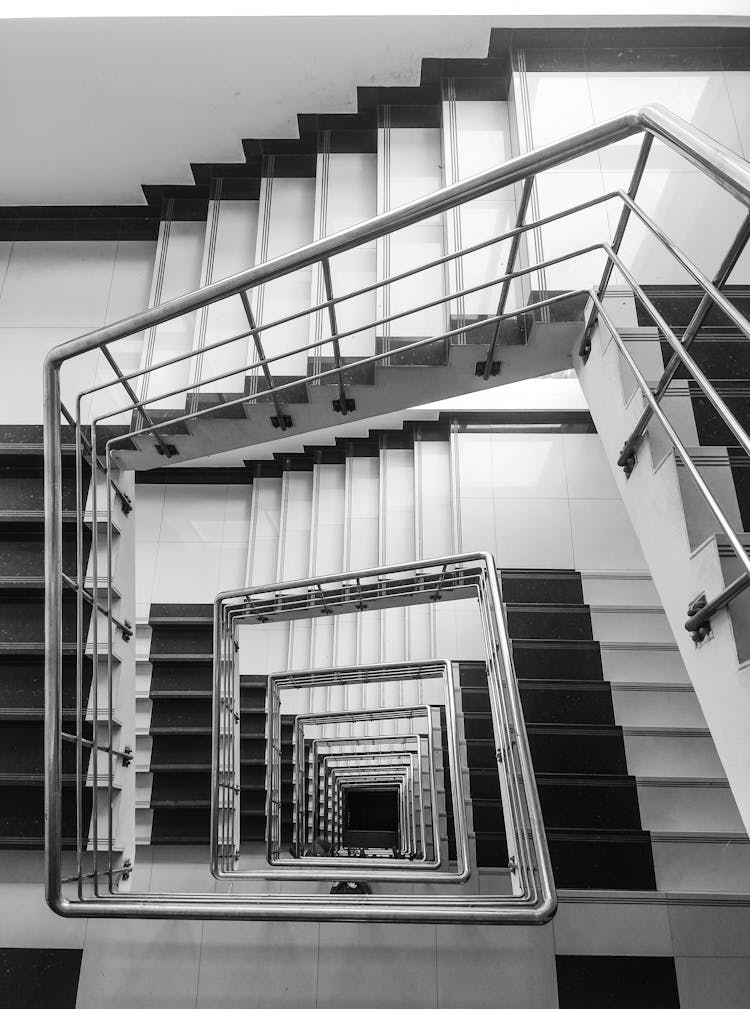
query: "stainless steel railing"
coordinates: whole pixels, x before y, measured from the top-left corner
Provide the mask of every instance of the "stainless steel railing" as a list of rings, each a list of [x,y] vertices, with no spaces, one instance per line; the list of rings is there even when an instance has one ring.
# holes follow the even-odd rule
[[[386,349],[353,362],[345,360],[346,341],[359,333],[486,290],[499,289],[497,311],[483,320],[411,342],[410,350],[450,345],[456,338],[490,328],[492,334],[486,354],[476,364],[477,374],[487,378],[497,371],[500,324],[586,295],[590,310],[580,350],[585,360],[598,318],[611,331],[647,403],[620,459],[627,473],[651,417],[659,421],[737,557],[743,574],[690,616],[685,626],[698,638],[704,635],[712,615],[750,585],[750,564],[744,548],[659,405],[681,364],[748,455],[750,439],[713,385],[688,352],[713,305],[749,339],[750,327],[721,291],[749,238],[750,218],[745,219],[712,281],[707,278],[635,202],[654,138],[668,146],[748,209],[750,205],[750,165],[662,107],[648,106],[596,126],[268,262],[58,346],[49,353],[44,365],[45,513],[45,558],[47,891],[49,904],[60,914],[231,917],[235,906],[260,917],[338,917],[341,910],[331,901],[312,908],[281,898],[256,907],[234,895],[230,902],[193,895],[133,895],[122,894],[113,810],[117,775],[128,772],[128,740],[119,740],[116,643],[128,627],[127,613],[115,613],[113,542],[132,505],[117,467],[124,448],[137,444],[148,466],[179,460],[179,438],[173,430],[176,419],[193,431],[231,405],[257,409],[269,397],[275,410],[270,422],[283,431],[294,419],[284,413],[286,394],[327,379],[337,383],[339,410],[344,414],[356,408],[346,384],[357,368],[397,361],[404,348]],[[522,186],[515,228],[503,234],[343,295],[335,295],[334,270],[338,255],[517,183]],[[628,191],[616,190],[533,222],[525,222],[533,180],[539,174],[640,132],[645,136]],[[338,310],[346,302],[476,252],[498,249],[503,241],[511,244],[505,271],[489,280],[342,331]],[[241,299],[248,329],[219,341],[128,372],[113,357],[119,341],[233,296]],[[619,254],[629,221],[636,218],[705,294],[681,341],[674,335]],[[654,393],[619,337],[603,302],[615,271],[648,312],[672,350],[672,357]],[[516,268],[525,235],[608,201],[618,201],[622,208],[612,245],[598,242],[539,263]],[[302,311],[256,325],[247,296],[265,284],[318,264],[323,271],[325,300]],[[548,268],[595,253],[604,256],[604,268],[598,286],[569,291],[508,311],[507,302],[514,285]],[[159,394],[140,395],[141,380],[159,370],[206,357],[231,344],[251,345],[254,356],[242,367],[186,382]],[[74,431],[78,493],[76,571],[62,573],[61,415]],[[77,594],[76,733],[62,732],[61,681],[63,645],[60,617],[64,585]],[[79,392],[72,412],[60,400],[60,371],[70,360],[100,351],[115,377]],[[269,356],[264,340],[283,324],[318,313],[327,317],[331,335]],[[200,409],[194,394],[212,383],[239,375],[263,375],[268,386]],[[62,746],[76,747],[76,837],[62,837]],[[274,375],[280,365],[301,353],[318,352],[330,346],[334,366],[277,384]],[[224,794],[223,807],[236,817],[237,753],[228,749],[216,770]],[[512,698],[500,689],[504,669],[512,669],[507,648],[500,646],[492,678],[494,707],[520,719]],[[352,916],[415,920],[432,914],[416,901],[412,908],[351,907]],[[91,750],[90,782],[106,781],[104,788],[94,787],[94,812],[88,832],[84,820],[84,750]],[[75,899],[65,890],[61,867],[62,840],[72,843],[76,852]],[[102,483],[92,480],[90,514],[84,515],[81,495],[86,454]],[[186,396],[184,409],[162,421],[155,409],[161,400],[174,395]],[[89,699],[83,697],[83,662],[92,655],[94,669],[89,720]],[[489,608],[484,618],[486,641],[503,640],[502,629]],[[217,647],[224,656],[220,679],[230,676],[232,643],[217,637]],[[227,707],[214,727],[230,739],[233,711]],[[88,640],[83,615],[92,598],[97,601]],[[133,412],[139,420],[133,431],[110,429],[118,417],[130,424]],[[87,574],[84,547],[86,526],[91,528],[92,550]],[[273,602],[258,600],[260,618],[272,620]],[[362,607],[374,589],[355,586]],[[83,871],[87,848],[92,848],[93,872]],[[125,404],[111,404],[112,394],[122,391]],[[490,599],[497,591],[489,583],[481,590]],[[232,829],[226,820],[226,846],[229,851]],[[507,802],[519,801],[509,783]],[[550,902],[538,915],[550,914]]]
[[[476,601],[486,656],[491,717],[513,892],[495,897],[434,898],[423,905],[443,920],[522,921],[535,921],[551,913],[555,898],[546,839],[531,764],[494,559],[486,553],[473,553],[226,591],[217,596],[214,609],[215,641],[227,643],[216,648],[214,674],[214,781],[212,791],[212,871],[218,879],[255,879],[346,880],[356,868],[358,878],[390,882],[424,882],[459,885],[467,881],[472,871],[468,839],[455,700],[457,685],[451,661],[408,662],[271,674],[267,697],[268,726],[266,739],[268,772],[267,825],[267,865],[243,870],[232,853],[225,858],[229,844],[236,850],[238,839],[232,832],[231,793],[223,792],[218,774],[227,736],[240,731],[241,723],[223,714],[235,709],[235,702],[225,694],[238,681],[226,665],[242,661],[242,627],[352,613],[363,607],[374,610],[471,599]],[[427,681],[442,676],[441,704],[445,707],[457,856],[455,869],[441,867],[438,853],[433,859],[398,867],[399,860],[364,862],[340,856],[303,859],[280,856],[280,830],[283,692],[330,684],[397,682],[413,678]],[[298,812],[295,840],[298,852],[305,842],[305,823],[301,811],[309,782],[305,752],[305,732],[309,727],[348,722],[362,728],[375,722],[408,719],[408,733],[425,732],[428,739],[432,810],[438,809],[434,770],[432,705],[421,703],[412,706],[351,708],[334,712],[295,714],[293,736],[293,776]],[[383,897],[377,916],[392,914],[394,898]],[[229,835],[222,827],[224,807],[228,808]]]

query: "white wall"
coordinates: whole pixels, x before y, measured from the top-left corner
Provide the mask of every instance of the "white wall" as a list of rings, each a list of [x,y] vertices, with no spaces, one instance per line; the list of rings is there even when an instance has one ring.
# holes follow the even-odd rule
[[[534,434],[496,433],[466,433],[458,438],[459,481],[461,516],[461,550],[491,550],[500,567],[518,568],[531,567],[588,570],[644,570],[646,565],[608,467],[599,438],[594,434],[544,433]]]
[[[86,241],[82,242],[0,242],[0,351],[3,357],[0,378],[0,424],[39,424],[42,419],[42,363],[48,350],[60,343],[144,309],[148,304],[155,249],[155,242]],[[85,354],[65,365],[61,371],[62,401],[73,411],[77,392],[114,377],[109,365],[97,354]],[[141,339],[118,343],[113,352],[122,368],[135,370],[139,364]]]
[[[662,72],[530,72],[527,76],[529,106],[534,147],[540,147],[644,104],[660,103],[745,159],[750,157],[750,71],[671,70]],[[702,270],[713,275],[745,214],[740,204],[657,139],[653,146],[638,197],[639,204]],[[642,138],[637,136],[581,158],[537,178],[540,213],[544,216],[617,188],[627,189]],[[549,258],[599,240],[612,241],[622,204],[615,200],[543,229],[544,258]],[[624,260],[643,284],[692,284],[693,280],[638,223],[631,222],[622,249]],[[547,270],[547,288],[558,290],[598,282],[602,259],[597,256],[581,263],[574,261]],[[729,282],[746,283],[750,277],[750,253],[746,252]]]
[[[190,603],[211,602],[219,590],[242,585],[245,579],[250,523],[251,486],[242,485],[138,485],[134,512],[137,524],[136,573],[137,614],[139,619],[147,618],[150,603]]]

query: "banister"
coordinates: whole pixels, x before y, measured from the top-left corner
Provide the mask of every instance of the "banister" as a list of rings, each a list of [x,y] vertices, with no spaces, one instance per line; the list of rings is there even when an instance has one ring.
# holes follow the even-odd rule
[[[45,363],[46,368],[59,367],[65,360],[202,308],[248,289],[281,277],[399,230],[550,169],[646,130],[665,142],[746,206],[750,207],[750,167],[739,157],[660,105],[641,107],[581,131],[563,140],[533,151],[332,235],[104,327],[61,344],[49,351]]]

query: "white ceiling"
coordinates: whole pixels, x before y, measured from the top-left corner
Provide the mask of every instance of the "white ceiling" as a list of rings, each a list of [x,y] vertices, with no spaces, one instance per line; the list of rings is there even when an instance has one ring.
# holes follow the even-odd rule
[[[249,137],[295,137],[297,112],[351,112],[356,110],[356,85],[417,84],[422,56],[486,56],[491,23],[488,17],[379,18],[204,18],[0,21],[0,204],[142,204],[141,183],[191,183],[190,161],[243,161],[241,139]]]
[[[738,18],[652,17],[533,17],[502,14],[495,16],[129,18],[0,20],[0,205],[59,204],[143,204],[141,184],[191,183],[190,161],[243,161],[241,139],[249,137],[296,137],[298,112],[352,112],[356,107],[356,85],[417,84],[422,57],[485,57],[491,27],[527,24],[678,23],[734,21]]]

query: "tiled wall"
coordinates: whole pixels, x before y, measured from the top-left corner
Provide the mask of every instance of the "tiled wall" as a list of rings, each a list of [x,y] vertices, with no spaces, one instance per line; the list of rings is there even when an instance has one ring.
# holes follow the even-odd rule
[[[144,309],[148,303],[155,244],[141,241],[61,242],[0,242],[0,347],[2,351],[2,395],[0,399],[0,424],[40,424],[42,417],[42,364],[45,354],[55,345]],[[74,410],[76,393],[98,382],[109,381],[114,375],[98,354],[85,354],[66,364],[61,371],[62,401]],[[122,368],[135,370],[138,366],[141,340],[120,342],[113,351]]]
[[[458,439],[461,550],[491,550],[501,567],[574,568],[580,570],[645,570],[646,566],[613,480],[599,440],[595,434],[490,432],[461,434]],[[272,581],[277,577],[281,504],[281,480],[261,477],[254,485],[138,485],[136,506],[138,542],[136,564],[138,614],[146,617],[150,603],[211,602],[216,592],[244,584],[250,536],[252,494],[258,495],[249,574],[251,582]],[[383,476],[382,564],[414,558],[414,464],[411,450],[388,450],[380,473],[377,459],[352,459],[358,477],[371,479],[372,494],[360,493],[352,504],[353,520],[350,568],[378,564],[378,485]],[[303,577],[307,572],[310,531],[299,524],[304,514],[309,523],[311,474],[292,474],[288,488],[286,550],[281,577]],[[423,467],[420,478],[424,500],[445,500],[444,467]],[[424,508],[425,536],[430,540],[432,520],[445,526],[446,515]],[[305,558],[301,566],[295,563],[289,548],[296,538]],[[330,491],[343,497],[343,486]]]
[[[528,72],[527,87],[534,147],[543,146],[641,105],[659,103],[744,158],[750,157],[750,71],[671,70],[662,72]],[[657,139],[653,146],[637,201],[697,265],[709,273],[714,273],[745,214],[740,204]],[[541,215],[546,215],[619,187],[627,190],[642,138],[636,136],[578,159],[537,179]],[[562,221],[543,229],[544,255],[548,259],[593,241],[613,238],[621,207],[614,201],[587,210],[572,222]],[[624,260],[644,284],[691,283],[690,278],[639,224],[631,223],[622,249]],[[585,277],[581,267],[571,262],[549,269],[547,287],[557,290],[578,286]],[[731,278],[731,283],[746,283],[750,277],[750,253],[746,252]]]
[[[467,433],[460,436],[458,449],[461,510],[461,542],[463,550],[492,550],[500,567],[541,567],[586,570],[644,570],[646,565],[624,509],[597,435],[564,433],[503,433]]]
[[[241,585],[245,581],[250,520],[250,485],[138,485],[135,512],[137,524],[136,587],[138,617],[147,618],[150,603],[210,602],[220,589]]]

